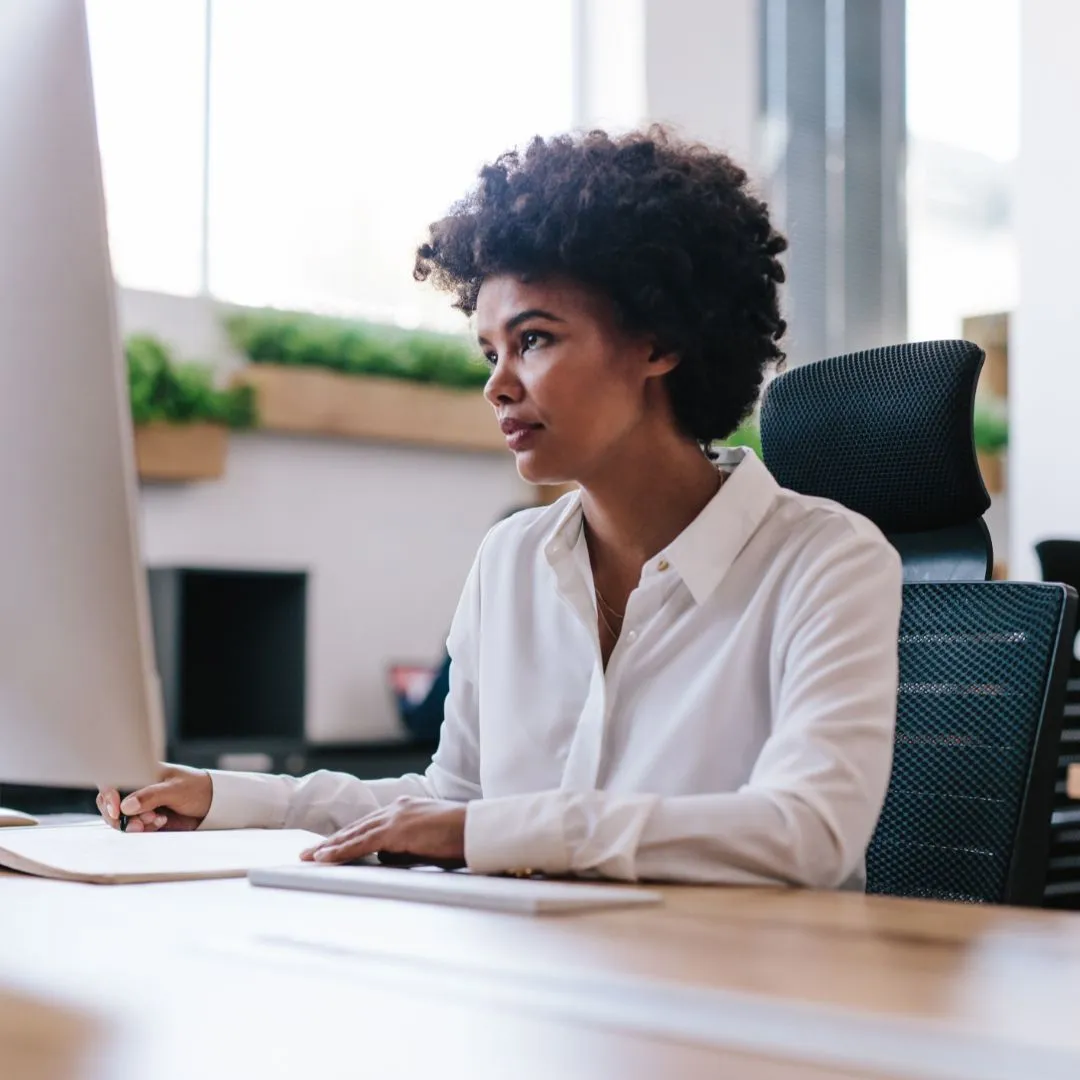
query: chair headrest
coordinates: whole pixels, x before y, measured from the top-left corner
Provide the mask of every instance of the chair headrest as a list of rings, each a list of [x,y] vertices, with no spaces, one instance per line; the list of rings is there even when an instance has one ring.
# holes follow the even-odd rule
[[[973,437],[974,394],[985,353],[974,344],[958,339],[895,345],[836,357],[798,367],[777,377],[767,389],[761,408],[761,438],[764,461],[781,486],[836,501],[870,518],[886,533],[918,532],[945,528],[978,520],[991,504],[976,459]]]
[[[1046,539],[1035,544],[1035,550],[1041,566],[1043,581],[1064,583],[1080,590],[1080,541],[1067,539]]]

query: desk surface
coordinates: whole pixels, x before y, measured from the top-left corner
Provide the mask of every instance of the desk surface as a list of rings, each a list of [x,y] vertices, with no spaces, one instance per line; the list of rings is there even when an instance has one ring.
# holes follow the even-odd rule
[[[919,903],[848,894],[671,887],[662,908],[534,918],[416,904],[252,888],[243,880],[100,888],[1,874],[0,983],[94,1014],[109,1050],[107,1078],[153,1073],[155,1079],[257,1075],[264,1078],[351,1074],[375,1076],[563,1077],[737,1076],[760,1080],[903,1076],[1047,1077],[1080,1075],[1080,1034],[1075,1025],[1075,1002],[1080,999],[1080,917],[1069,914]]]

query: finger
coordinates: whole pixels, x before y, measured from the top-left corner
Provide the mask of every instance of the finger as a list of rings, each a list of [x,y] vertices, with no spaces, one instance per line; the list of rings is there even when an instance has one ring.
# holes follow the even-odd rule
[[[367,829],[386,822],[390,814],[390,808],[384,808],[373,812],[330,835],[320,843],[302,851],[300,857],[304,859],[313,856],[315,852],[328,847],[337,846],[350,841],[363,834]]]
[[[96,800],[98,808],[104,822],[112,828],[119,829],[119,816],[115,817],[110,813],[106,798],[103,793],[99,793]]]
[[[168,821],[167,816],[160,814],[144,814],[135,817],[129,818],[126,832],[133,833],[162,831],[166,828]]]
[[[127,831],[136,831],[132,828],[136,822],[141,826],[140,831],[151,832],[160,831],[166,828],[168,823],[168,817],[163,811],[145,811],[137,815],[128,818]]]
[[[324,863],[339,863],[349,861],[373,854],[383,846],[388,832],[386,827],[380,824],[375,825],[356,835],[339,843],[322,845],[316,849],[313,855],[313,861]]]
[[[119,792],[113,788],[99,790],[98,800],[98,804],[104,816],[112,821],[118,821],[119,817],[119,807],[120,799]]]
[[[353,825],[346,830],[342,830],[332,835],[321,842],[301,852],[300,858],[305,861],[317,858],[320,852],[331,850],[347,845],[355,841],[363,835],[363,830],[359,829],[357,825]]]
[[[164,815],[165,821],[162,831],[167,831],[171,832],[180,831],[192,831],[196,830],[201,820],[190,816],[169,812]]]
[[[128,795],[119,805],[118,811],[130,816],[146,811],[151,811],[168,805],[169,799],[175,789],[172,781],[167,780],[150,785]]]

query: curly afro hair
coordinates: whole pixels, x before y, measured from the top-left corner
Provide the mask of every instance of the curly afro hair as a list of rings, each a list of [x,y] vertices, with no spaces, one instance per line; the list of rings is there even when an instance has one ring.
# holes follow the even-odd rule
[[[721,153],[676,139],[661,126],[618,137],[601,132],[534,139],[523,152],[510,151],[482,169],[477,187],[431,228],[429,239],[417,251],[414,277],[455,295],[455,306],[471,316],[484,279],[506,273],[524,277],[565,276],[608,295],[624,328],[652,336],[663,351],[675,353],[680,362],[665,379],[679,428],[705,446],[730,434],[751,411],[768,365],[785,358],[778,345],[787,327],[779,311],[778,286],[786,276],[778,258],[787,241],[771,227],[766,205],[750,192],[746,172]]]

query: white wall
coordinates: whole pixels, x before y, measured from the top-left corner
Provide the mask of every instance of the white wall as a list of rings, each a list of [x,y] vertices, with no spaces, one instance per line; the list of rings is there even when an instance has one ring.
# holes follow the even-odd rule
[[[1076,108],[1080,98],[1080,70],[1075,47],[1080,38],[1080,5],[1071,0],[1025,0],[1021,7],[1021,138],[1016,201],[1020,296],[1010,344],[1010,443],[1009,462],[1011,577],[1038,577],[1032,545],[1043,537],[1080,537],[1080,274],[1077,264],[1080,241],[1080,146],[1077,140]]]
[[[177,486],[149,485],[140,491],[146,561],[153,566],[176,565],[309,570],[306,733],[313,740],[377,739],[401,733],[385,681],[386,666],[393,661],[438,661],[463,581],[485,530],[508,507],[531,500],[508,455],[474,454],[254,433],[232,436],[226,476],[221,481]],[[124,331],[150,330],[174,344],[181,355],[231,363],[208,301],[125,291],[120,300]]]

